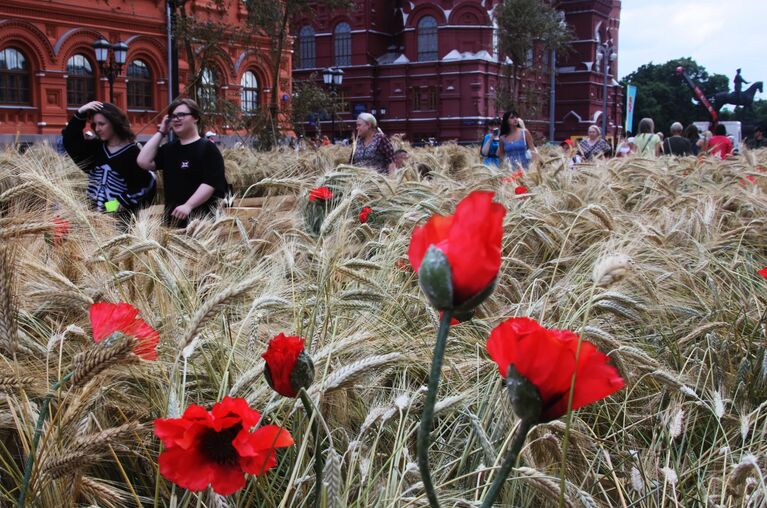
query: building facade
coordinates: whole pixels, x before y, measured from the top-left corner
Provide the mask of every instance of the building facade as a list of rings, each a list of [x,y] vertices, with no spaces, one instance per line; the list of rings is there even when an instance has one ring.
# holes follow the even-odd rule
[[[357,114],[365,110],[378,117],[382,128],[389,134],[402,133],[410,141],[417,142],[430,138],[474,142],[480,139],[489,120],[503,114],[496,108],[496,96],[510,78],[507,69],[510,61],[499,54],[493,11],[499,0],[450,0],[426,1],[356,0],[353,9],[328,11],[320,9],[293,20],[294,47],[293,76],[296,81],[321,78],[323,68],[336,67],[345,71],[340,93],[346,108],[337,115],[335,136],[349,136]],[[617,55],[620,0],[563,0],[554,3],[575,35],[571,51],[552,62],[550,53],[537,48],[530,52],[519,76],[519,102],[527,112],[526,125],[541,139],[549,133],[550,78],[555,66],[555,140],[584,135],[591,123],[601,124],[603,90],[605,80],[599,46],[609,40]],[[620,135],[622,114],[622,91],[616,80],[617,60],[610,66],[608,76],[608,136]],[[330,122],[322,122],[322,131],[329,132]]]
[[[30,141],[57,136],[69,118],[78,107],[91,100],[109,101],[109,85],[97,62],[92,44],[101,37],[114,44],[120,41],[128,44],[126,62],[113,83],[114,103],[127,112],[133,129],[141,137],[150,136],[159,122],[170,99],[166,3],[153,0],[51,0],[44,2],[25,0],[6,0],[0,3],[0,143],[11,140]],[[285,52],[278,92],[273,90],[268,51],[272,44],[264,37],[252,37],[246,48],[240,43],[225,43],[206,64],[198,64],[200,84],[197,98],[206,101],[228,100],[248,114],[268,104],[271,93],[290,94],[291,69],[290,51]],[[234,33],[245,24],[246,13],[242,2],[235,0],[196,0],[188,3],[187,14],[201,21],[210,21],[226,27],[227,33]],[[182,94],[190,75],[184,48],[179,48],[179,78]]]

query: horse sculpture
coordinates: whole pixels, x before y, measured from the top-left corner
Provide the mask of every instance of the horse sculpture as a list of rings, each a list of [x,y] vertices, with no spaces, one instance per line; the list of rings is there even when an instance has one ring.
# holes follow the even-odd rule
[[[736,92],[721,92],[717,93],[708,99],[718,113],[724,105],[729,104],[736,106],[742,106],[747,109],[751,108],[756,91],[763,93],[763,82],[759,81],[754,83],[747,89],[739,94]]]

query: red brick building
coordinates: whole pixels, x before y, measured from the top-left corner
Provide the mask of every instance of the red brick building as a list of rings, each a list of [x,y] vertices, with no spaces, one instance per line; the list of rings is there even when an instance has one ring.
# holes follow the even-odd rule
[[[488,120],[501,114],[495,106],[496,94],[505,75],[503,58],[498,53],[492,10],[500,0],[450,0],[428,1],[357,0],[352,10],[319,11],[294,20],[293,33],[295,37],[293,75],[295,80],[305,80],[331,66],[344,70],[342,93],[349,110],[340,113],[336,126],[336,135],[347,136],[359,111],[367,111],[376,115],[386,133],[404,133],[409,140],[416,141],[431,137],[469,142],[480,140]],[[620,0],[562,0],[554,3],[575,33],[572,52],[557,60],[555,115],[556,139],[585,134],[590,123],[601,123],[604,74],[597,56],[599,43],[610,39],[617,54]],[[526,123],[538,136],[548,136],[551,61],[548,51],[531,51],[520,78],[520,101],[525,101],[529,114]],[[611,67],[608,82],[608,136],[619,133],[622,116],[622,92],[614,78],[617,74],[617,60]],[[323,132],[329,132],[330,122],[323,122]]]
[[[101,37],[112,43],[122,41],[128,44],[126,64],[114,82],[115,105],[127,111],[134,131],[143,135],[151,135],[169,100],[165,1],[152,0],[49,0],[44,2],[29,0],[4,0],[0,5],[0,143],[14,139],[29,141],[56,136],[77,107],[89,100],[109,100],[109,86],[96,61],[92,43]],[[234,44],[225,46],[204,74],[206,94],[230,100],[249,111],[266,106],[273,89],[267,51],[271,43],[264,37],[255,37],[247,48]],[[223,24],[233,33],[245,22],[245,8],[240,0],[225,0],[220,8],[213,0],[196,0],[189,8],[189,13],[199,20],[209,20]],[[279,94],[290,94],[290,53],[286,50]],[[180,79],[182,94],[188,78],[188,67],[180,50]]]

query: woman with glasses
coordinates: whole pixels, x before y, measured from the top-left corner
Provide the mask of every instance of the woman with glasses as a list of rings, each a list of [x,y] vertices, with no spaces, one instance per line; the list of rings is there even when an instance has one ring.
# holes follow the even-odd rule
[[[103,212],[117,212],[120,218],[126,221],[138,210],[152,201],[156,188],[155,175],[151,172],[141,171],[136,162],[139,150],[125,113],[112,104],[93,101],[80,107],[62,131],[63,144],[67,153],[88,176],[87,197],[92,207]],[[91,127],[96,136],[86,140],[83,130],[89,118]]]
[[[138,157],[138,165],[147,170],[162,170],[164,175],[165,217],[166,223],[185,228],[190,216],[198,214],[212,214],[217,205],[217,201],[225,196],[228,186],[225,176],[223,157],[214,143],[200,136],[200,126],[201,112],[199,106],[191,99],[176,99],[169,107],[168,113],[158,127],[158,131],[142,148]],[[160,147],[161,141],[171,128],[177,139]]]

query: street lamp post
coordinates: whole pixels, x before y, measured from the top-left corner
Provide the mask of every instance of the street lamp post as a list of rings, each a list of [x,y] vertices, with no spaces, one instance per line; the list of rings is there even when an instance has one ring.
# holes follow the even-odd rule
[[[336,113],[335,108],[335,100],[337,96],[338,88],[342,85],[344,73],[342,69],[332,68],[326,68],[323,72],[323,82],[328,88],[334,100],[331,121],[331,141],[335,143],[335,117]]]
[[[603,66],[604,71],[603,94],[602,121],[602,135],[606,140],[607,132],[607,114],[608,92],[608,85],[609,69],[610,63],[615,61],[618,55],[614,50],[611,39],[599,46],[599,53]]]
[[[549,118],[550,122],[549,131],[549,141],[553,143],[555,140],[555,114],[556,92],[556,74],[557,70],[556,63],[556,49],[552,48],[550,54],[550,103]],[[565,15],[564,11],[557,11],[557,17],[559,20],[559,25],[562,30],[565,30],[566,26]]]
[[[102,72],[107,78],[109,85],[109,102],[114,104],[113,87],[114,81],[126,61],[128,48],[128,44],[124,42],[119,42],[113,45],[102,38],[95,41],[92,45],[95,51],[97,61]],[[108,58],[110,49],[112,49],[112,59]]]

